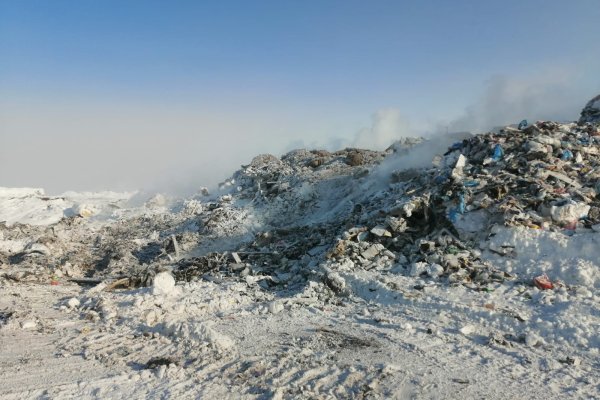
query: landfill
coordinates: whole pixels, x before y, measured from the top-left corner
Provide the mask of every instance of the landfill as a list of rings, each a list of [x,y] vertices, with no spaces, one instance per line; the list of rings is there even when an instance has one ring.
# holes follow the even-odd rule
[[[145,397],[300,398],[597,398],[600,392],[600,195],[600,96],[587,103],[578,122],[528,121],[446,142],[440,154],[430,154],[433,138],[402,138],[383,152],[350,148],[334,152],[322,150],[294,150],[280,157],[265,154],[255,157],[212,192],[200,187],[196,195],[182,200],[159,194],[145,199],[133,193],[45,195],[42,189],[0,189],[0,328],[2,363],[0,395],[4,398],[118,397],[125,392]],[[41,359],[44,365],[65,365],[41,380],[34,377]],[[409,162],[415,155],[428,157],[424,166]]]

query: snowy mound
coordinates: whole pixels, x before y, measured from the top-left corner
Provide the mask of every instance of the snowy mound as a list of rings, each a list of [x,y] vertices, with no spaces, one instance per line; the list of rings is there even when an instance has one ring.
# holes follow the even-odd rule
[[[81,217],[85,218],[108,212],[123,206],[134,193],[100,192],[96,193],[86,192],[81,193],[73,192],[67,192],[59,196],[47,196],[42,188],[10,188],[0,187],[0,221],[10,225],[18,223],[32,225],[53,225],[65,217]]]

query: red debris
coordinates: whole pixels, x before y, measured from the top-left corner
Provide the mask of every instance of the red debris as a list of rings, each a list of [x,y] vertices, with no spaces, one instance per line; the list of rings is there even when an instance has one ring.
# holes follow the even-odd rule
[[[564,227],[564,229],[569,230],[576,230],[577,226],[577,221],[572,221],[574,222],[567,223]]]
[[[553,289],[554,285],[550,280],[546,274],[544,274],[534,278],[533,281],[534,285],[541,290],[546,290]]]

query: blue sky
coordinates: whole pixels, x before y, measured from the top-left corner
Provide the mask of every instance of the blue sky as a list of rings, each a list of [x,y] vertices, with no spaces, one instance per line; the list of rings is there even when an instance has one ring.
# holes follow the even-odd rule
[[[73,189],[131,188],[178,181],[175,185],[215,183],[258,152],[280,153],[296,145],[319,146],[358,145],[380,147],[397,135],[427,133],[446,126],[458,129],[486,129],[485,124],[512,123],[516,117],[575,119],[583,103],[600,92],[600,4],[598,0],[552,1],[214,1],[0,1],[0,186],[42,186],[54,191]],[[378,118],[384,118],[385,134],[377,133]],[[464,122],[478,119],[476,127]],[[14,162],[24,164],[15,171]]]

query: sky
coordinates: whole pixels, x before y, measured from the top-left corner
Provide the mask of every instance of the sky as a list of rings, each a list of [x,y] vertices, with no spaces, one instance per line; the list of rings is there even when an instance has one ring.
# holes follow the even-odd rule
[[[600,92],[600,0],[440,1],[219,1],[98,1],[80,0],[26,1],[0,0],[0,186],[34,186],[55,194],[68,190],[135,190],[191,191],[218,183],[259,153],[280,154],[300,146],[334,149],[350,146],[383,149],[396,138],[463,130],[480,131],[526,119],[576,120],[583,105]]]

